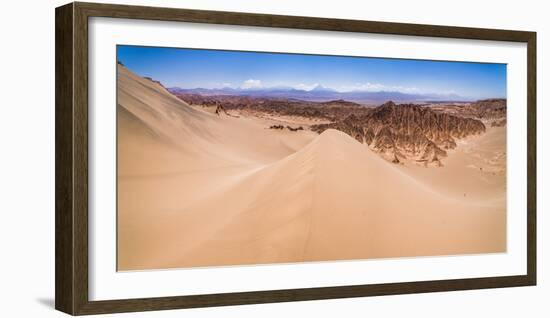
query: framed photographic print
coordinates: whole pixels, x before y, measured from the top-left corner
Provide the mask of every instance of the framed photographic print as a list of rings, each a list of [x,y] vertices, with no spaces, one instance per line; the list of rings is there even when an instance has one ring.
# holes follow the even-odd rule
[[[532,32],[347,20],[83,3],[71,3],[56,9],[56,309],[75,315],[231,305],[536,285],[536,34]]]

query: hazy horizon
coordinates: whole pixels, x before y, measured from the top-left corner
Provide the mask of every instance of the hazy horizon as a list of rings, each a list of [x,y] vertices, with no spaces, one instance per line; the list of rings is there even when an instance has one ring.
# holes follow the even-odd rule
[[[450,96],[469,99],[506,98],[506,64],[489,63],[437,61],[402,59],[275,53],[198,49],[166,48],[118,45],[117,50],[117,60],[141,76],[148,76],[160,81],[167,87],[215,89],[231,88],[243,91],[280,88],[310,91],[321,88],[333,90],[340,93],[359,92],[396,92],[406,94]]]

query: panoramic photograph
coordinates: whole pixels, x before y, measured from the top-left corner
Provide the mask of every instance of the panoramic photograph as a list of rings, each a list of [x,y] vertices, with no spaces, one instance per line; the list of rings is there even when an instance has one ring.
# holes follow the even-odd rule
[[[363,57],[154,47],[118,45],[117,53],[117,271],[203,267],[364,260],[370,259],[506,253],[506,178],[507,64]]]

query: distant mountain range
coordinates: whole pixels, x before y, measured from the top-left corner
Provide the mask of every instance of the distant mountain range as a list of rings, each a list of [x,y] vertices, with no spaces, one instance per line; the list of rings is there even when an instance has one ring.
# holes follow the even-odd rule
[[[229,87],[216,89],[197,88],[191,89],[187,89],[176,87],[168,88],[169,92],[181,94],[198,94],[206,96],[221,95],[232,95],[258,97],[296,99],[310,101],[325,101],[342,99],[364,104],[378,104],[390,100],[397,102],[456,101],[471,101],[474,99],[460,96],[456,94],[424,94],[406,93],[395,91],[361,91],[339,92],[335,90],[318,85],[310,90],[303,90],[287,87],[281,87],[250,89],[232,88]]]

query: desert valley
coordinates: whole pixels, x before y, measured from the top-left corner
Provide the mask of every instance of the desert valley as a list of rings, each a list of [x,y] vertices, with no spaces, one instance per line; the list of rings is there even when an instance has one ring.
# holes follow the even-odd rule
[[[506,252],[506,99],[487,99],[476,101],[429,101],[410,103],[386,100],[378,103],[364,103],[344,99],[312,100],[279,96],[247,96],[236,94],[200,93],[164,87],[159,81],[139,76],[119,63],[117,84],[118,182],[118,270],[135,270],[234,265],[305,262]]]

